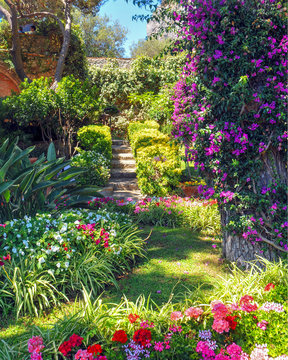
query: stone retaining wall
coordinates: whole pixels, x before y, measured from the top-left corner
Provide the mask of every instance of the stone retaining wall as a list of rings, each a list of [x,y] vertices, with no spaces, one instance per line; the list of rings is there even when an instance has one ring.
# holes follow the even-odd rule
[[[117,63],[120,68],[130,68],[132,63],[134,59],[128,58],[95,58],[89,57],[87,58],[89,66],[94,66],[102,68],[109,63]]]

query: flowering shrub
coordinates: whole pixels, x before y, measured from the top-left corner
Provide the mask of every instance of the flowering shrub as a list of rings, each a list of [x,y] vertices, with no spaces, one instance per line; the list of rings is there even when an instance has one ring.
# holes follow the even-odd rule
[[[287,209],[287,182],[285,161],[287,148],[287,119],[285,111],[287,103],[287,69],[287,41],[286,28],[287,12],[283,1],[263,0],[258,2],[233,0],[216,1],[194,0],[182,0],[183,13],[175,14],[175,20],[181,29],[177,47],[187,49],[190,53],[181,78],[175,87],[173,135],[185,145],[187,156],[206,180],[207,187],[201,187],[200,191],[207,197],[216,196],[225,214],[222,219],[233,233],[254,244],[261,241],[264,248],[269,244],[281,251],[287,249],[287,238],[284,234],[288,225],[286,217]]]

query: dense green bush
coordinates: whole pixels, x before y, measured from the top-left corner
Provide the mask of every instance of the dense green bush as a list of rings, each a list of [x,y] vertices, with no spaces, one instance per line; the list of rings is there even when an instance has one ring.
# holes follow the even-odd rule
[[[177,188],[181,174],[180,161],[178,154],[179,150],[177,146],[173,145],[156,144],[140,148],[137,152],[137,175],[139,187],[144,194],[163,196],[173,193]]]
[[[96,85],[100,90],[100,98],[104,105],[115,104],[121,111],[130,107],[129,98],[130,93],[142,94],[148,91],[157,94],[162,87],[166,84],[172,84],[176,82],[182,67],[185,62],[185,54],[181,55],[167,57],[165,60],[161,59],[153,59],[146,57],[140,57],[133,61],[130,69],[119,68],[117,61],[112,61],[102,68],[91,66],[89,69],[89,76],[93,85]]]
[[[93,150],[105,156],[108,160],[112,160],[112,141],[110,129],[108,126],[88,125],[90,126],[85,126],[80,129],[77,134],[80,148],[84,150]]]
[[[143,194],[163,196],[175,191],[179,182],[181,174],[179,149],[175,144],[171,143],[169,137],[158,130],[159,126],[155,121],[147,121],[143,123],[137,122],[132,122],[129,126],[128,131],[130,143],[133,151],[136,157],[137,167],[137,176],[139,186]]]
[[[94,150],[90,150],[86,151],[79,149],[79,154],[75,155],[71,160],[71,166],[79,167],[86,170],[81,174],[80,174],[77,180],[78,184],[85,185],[91,185],[104,186],[107,182],[109,178],[110,174],[110,161],[104,156],[100,153]]]
[[[99,109],[98,95],[98,91],[96,87],[92,87],[87,80],[83,82],[71,75],[62,79],[58,86],[57,93],[50,88],[53,79],[43,78],[37,79],[30,83],[26,80],[22,85],[22,90],[20,94],[15,94],[4,99],[0,104],[1,108],[0,112],[2,120],[7,118],[16,123],[18,127],[23,128],[31,125],[38,126],[41,130],[43,140],[47,140],[51,141],[57,139],[62,144],[65,155],[71,156],[77,130],[88,122],[90,114]]]

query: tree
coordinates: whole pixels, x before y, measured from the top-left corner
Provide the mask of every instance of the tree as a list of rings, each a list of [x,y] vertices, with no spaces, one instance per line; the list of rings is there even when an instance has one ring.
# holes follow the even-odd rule
[[[96,13],[103,0],[19,0],[5,0],[0,3],[0,8],[9,23],[12,34],[12,47],[10,51],[12,56],[12,60],[17,74],[22,81],[27,77],[24,70],[19,33],[19,20],[26,18],[43,18],[52,17],[57,21],[62,33],[63,37],[62,47],[60,52],[54,77],[54,82],[52,87],[56,88],[62,77],[65,61],[69,47],[71,35],[71,27],[72,23],[71,12],[72,6],[85,12],[90,11]]]
[[[128,30],[124,27],[120,25],[118,21],[116,21],[109,25],[110,18],[106,16],[101,17],[93,14],[86,15],[76,9],[73,13],[73,22],[79,24],[82,32],[82,37],[85,43],[86,55],[90,57],[123,57],[125,49],[123,48],[123,44],[126,39],[126,37]]]
[[[144,56],[153,57],[160,54],[170,43],[170,39],[152,39],[144,40],[146,39],[141,39],[137,41],[139,42],[133,44],[130,48],[131,53],[131,57],[134,58],[138,56]]]

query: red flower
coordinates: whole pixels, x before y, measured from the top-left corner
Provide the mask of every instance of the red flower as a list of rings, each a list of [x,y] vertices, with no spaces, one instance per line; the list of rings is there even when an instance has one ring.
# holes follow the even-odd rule
[[[135,332],[133,338],[133,339],[136,343],[140,344],[144,347],[150,342],[152,338],[151,335],[151,331],[146,329],[140,329],[136,331]]]
[[[275,285],[272,283],[268,283],[264,289],[264,291],[270,291],[270,290],[275,288]]]
[[[237,314],[236,316],[228,316],[224,319],[227,321],[228,321],[230,329],[235,330],[235,329],[237,325],[237,321],[235,321],[235,318],[237,318]]]
[[[5,265],[4,262],[3,263],[0,259],[0,266],[4,266]]]
[[[117,332],[116,330],[113,336],[112,341],[121,342],[122,344],[126,343],[128,339],[127,336],[127,335],[124,330],[118,330]]]
[[[73,334],[69,339],[69,341],[72,347],[81,346],[83,339],[83,338],[76,334]]]
[[[90,353],[94,355],[92,356],[96,356],[99,352],[100,355],[102,352],[102,350],[101,345],[97,344],[95,344],[91,346],[88,346],[87,350],[89,354]]]
[[[10,261],[11,260],[11,256],[12,255],[8,254],[2,258],[4,259],[2,260],[6,261]]]
[[[67,357],[70,353],[72,349],[70,342],[71,341],[66,341],[64,342],[60,345],[59,350],[63,355]]]
[[[129,314],[128,318],[130,323],[132,323],[136,322],[139,317],[139,315],[135,314],[131,314],[133,313]]]

